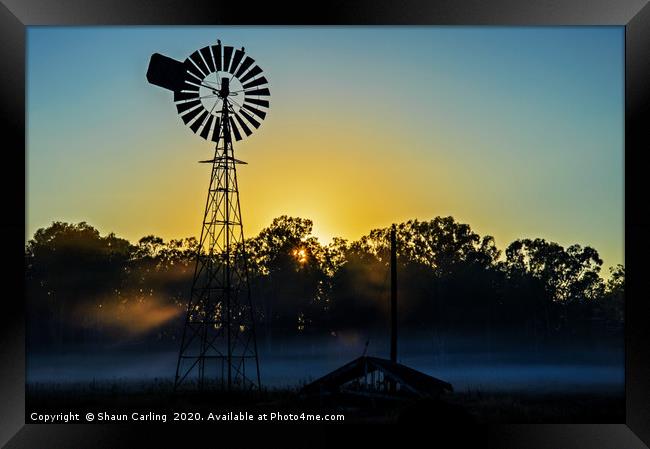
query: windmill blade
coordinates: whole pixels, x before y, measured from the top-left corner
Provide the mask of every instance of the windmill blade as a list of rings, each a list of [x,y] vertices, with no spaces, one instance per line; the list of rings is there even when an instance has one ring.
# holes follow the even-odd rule
[[[227,71],[230,65],[230,63],[233,51],[233,47],[231,46],[226,46],[224,47],[223,48],[223,71]]]
[[[216,116],[218,117],[215,117],[215,121],[214,130],[211,139],[211,141],[216,142],[218,142],[220,131],[220,117]]]
[[[229,117],[230,128],[233,132],[235,136],[236,141],[238,141],[242,139],[242,137],[232,118],[233,117]]]
[[[245,95],[266,96],[270,96],[270,92],[268,88],[264,88],[260,89],[248,91],[245,92]]]
[[[207,117],[209,113],[204,108],[198,115],[195,121],[190,125],[190,129],[192,129],[196,134]]]
[[[243,73],[254,63],[254,59],[251,58],[247,56],[246,57],[237,71],[235,75],[239,79]]]
[[[197,90],[195,91],[175,91],[174,94],[174,102],[178,102],[182,101],[195,99],[199,100],[199,91]]]
[[[190,90],[190,88],[197,88],[197,89],[201,87],[200,82],[196,82],[189,79],[185,79],[185,88],[188,90]]]
[[[245,89],[248,89],[257,86],[262,85],[268,83],[267,79],[263,76],[261,77],[253,80],[241,86]]]
[[[262,73],[262,69],[257,65],[252,68],[241,78],[240,77],[240,82],[243,83],[257,75],[261,73]]]
[[[230,67],[228,71],[229,73],[234,74],[236,70],[244,55],[244,51],[240,49],[239,49],[235,51],[233,59]]]
[[[201,84],[203,78],[198,74],[187,70],[186,73],[186,78],[188,74],[192,78],[187,78],[188,81],[190,81]]]
[[[188,65],[192,65],[197,68],[201,75],[201,79],[204,79],[209,73],[207,66],[204,63],[198,51],[193,52],[188,58],[190,64]]]
[[[206,110],[200,105],[198,105],[193,108],[189,110],[185,114],[181,115],[181,118],[186,125],[188,124],[195,118],[203,111]]]
[[[186,111],[200,105],[202,103],[201,102],[198,98],[193,101],[190,101],[182,103],[176,105],[178,113],[182,114]]]
[[[211,114],[209,114],[207,121],[203,128],[203,129],[200,134],[200,136],[207,140],[210,140],[210,134],[212,131],[213,124],[214,122],[215,116]]]
[[[200,50],[193,52],[194,57],[192,59],[198,66],[205,75],[206,76],[210,74],[212,70],[210,69],[211,61],[209,63],[204,57]]]
[[[203,74],[200,71],[191,61],[190,58],[186,59],[184,64],[187,72],[188,73],[194,77],[195,82],[198,82],[204,78]],[[186,76],[185,81],[187,84],[189,81],[187,77]]]
[[[222,70],[222,51],[221,45],[214,45],[210,47],[213,58],[217,72]]]
[[[240,109],[239,112],[242,116],[248,120],[255,128],[258,128],[260,125],[260,123],[251,116],[244,111]]]
[[[243,104],[242,107],[251,112],[263,120],[265,117],[266,116],[266,112],[264,112],[246,104]]]
[[[260,106],[268,108],[269,106],[269,101],[252,98],[245,97],[244,102],[247,103],[251,103]]]
[[[211,50],[209,46],[207,46],[199,50],[199,51],[204,61],[207,65],[208,69],[210,73],[216,71],[216,68],[214,60],[212,56]]]
[[[244,131],[247,136],[251,135],[252,133],[252,131],[250,129],[241,118],[237,113],[235,116],[237,121],[240,125]]]

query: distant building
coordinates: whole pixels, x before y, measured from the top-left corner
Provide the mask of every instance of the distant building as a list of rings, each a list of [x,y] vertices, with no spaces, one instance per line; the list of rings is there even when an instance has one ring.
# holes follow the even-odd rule
[[[372,397],[437,397],[444,393],[453,391],[451,384],[438,379],[398,363],[385,359],[373,357],[362,356],[305,386],[302,391],[303,394],[316,394],[321,395],[344,393]]]

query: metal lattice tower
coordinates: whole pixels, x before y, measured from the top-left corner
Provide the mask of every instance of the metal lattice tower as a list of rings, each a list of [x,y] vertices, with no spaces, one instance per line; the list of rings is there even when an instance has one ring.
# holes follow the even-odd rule
[[[233,385],[244,388],[259,387],[260,383],[252,304],[251,300],[236,168],[239,161],[235,160],[230,133],[228,102],[224,101],[224,110],[220,124],[220,138],[216,146],[207,198],[200,240],[200,252],[197,257],[191,293],[175,378],[175,388],[179,387],[193,370],[198,370],[199,387],[203,387],[206,378],[220,378],[223,386],[231,389]]]
[[[260,107],[268,108],[270,102],[263,98],[270,94],[260,68],[241,50],[221,46],[221,42],[195,52],[183,63],[158,54],[152,56],[147,76],[150,82],[173,91],[177,109],[185,123],[197,134],[216,143],[213,158],[202,162],[211,164],[211,173],[190,297],[188,303],[175,377],[175,389],[190,384],[190,379],[196,379],[199,388],[213,386],[231,389],[259,389],[261,385],[255,333],[254,310],[251,297],[248,266],[243,229],[237,177],[237,165],[246,163],[234,158],[233,139],[242,140],[240,129],[248,136],[252,133],[250,126],[258,128],[266,113]],[[236,101],[239,93],[243,99]]]

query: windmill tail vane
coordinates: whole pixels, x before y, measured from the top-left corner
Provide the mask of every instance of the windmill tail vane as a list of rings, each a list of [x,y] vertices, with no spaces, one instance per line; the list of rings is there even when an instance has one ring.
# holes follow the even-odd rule
[[[194,52],[182,62],[158,53],[152,54],[146,77],[150,83],[173,92],[173,101],[182,120],[193,132],[204,139],[215,143],[214,157],[200,162],[213,164],[202,223],[200,241],[175,374],[175,389],[191,384],[190,379],[196,379],[199,387],[215,386],[227,389],[260,389],[261,385],[255,333],[255,317],[250,288],[248,262],[245,246],[236,165],[246,163],[234,157],[233,139],[238,141],[252,134],[266,117],[269,106],[268,82],[261,69],[245,52],[243,47],[223,46],[219,40],[216,45],[206,46]]]

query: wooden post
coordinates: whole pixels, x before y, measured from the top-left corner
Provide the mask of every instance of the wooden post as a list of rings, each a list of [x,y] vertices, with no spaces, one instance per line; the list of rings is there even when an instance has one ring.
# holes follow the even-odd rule
[[[390,358],[392,362],[397,363],[397,271],[396,248],[396,227],[393,223],[391,230],[391,257],[390,262],[391,272],[391,337]]]

